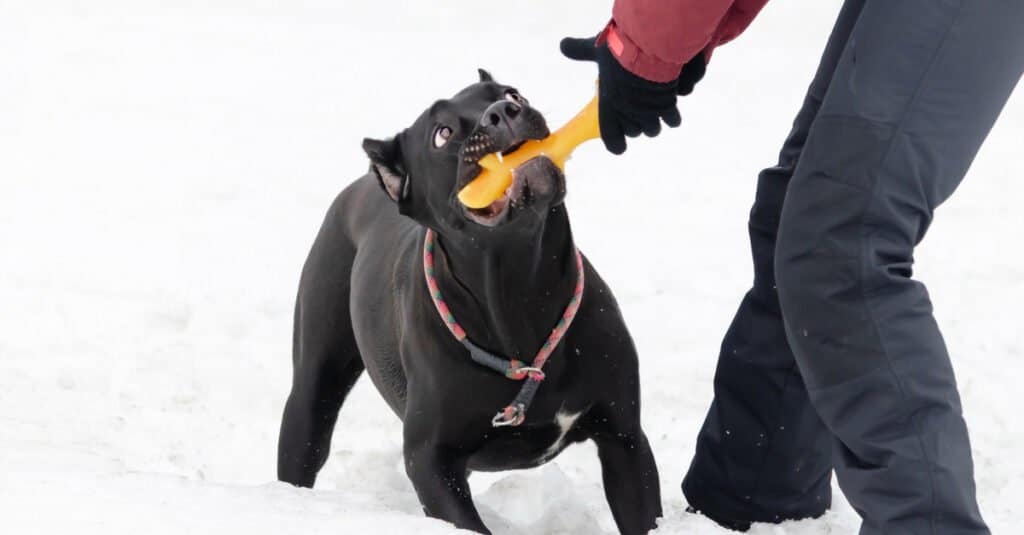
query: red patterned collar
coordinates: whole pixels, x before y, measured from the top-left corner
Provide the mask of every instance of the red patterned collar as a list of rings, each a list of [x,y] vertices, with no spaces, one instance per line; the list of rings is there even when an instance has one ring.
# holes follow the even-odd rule
[[[574,249],[578,276],[574,292],[561,317],[529,366],[521,361],[497,356],[481,348],[468,339],[465,331],[459,324],[442,297],[434,272],[434,255],[436,236],[433,230],[427,229],[423,250],[423,261],[425,277],[432,300],[442,320],[456,339],[469,350],[472,359],[479,364],[486,366],[514,380],[526,380],[513,402],[497,413],[492,420],[493,427],[518,426],[525,420],[526,413],[540,384],[545,378],[542,368],[553,351],[558,345],[571,325],[579,309],[585,285],[584,271],[582,257],[578,249]]]

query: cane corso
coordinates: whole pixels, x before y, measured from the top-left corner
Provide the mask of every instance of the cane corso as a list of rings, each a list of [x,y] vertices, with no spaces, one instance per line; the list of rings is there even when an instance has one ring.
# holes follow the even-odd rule
[[[405,469],[427,514],[480,533],[489,533],[475,508],[467,479],[471,471],[496,471],[534,467],[551,460],[570,444],[590,439],[597,445],[606,496],[619,530],[625,534],[647,533],[661,514],[659,482],[655,461],[641,425],[637,353],[611,291],[574,244],[564,200],[566,182],[562,171],[542,155],[518,167],[506,194],[481,210],[465,208],[455,194],[481,172],[478,160],[489,153],[510,154],[527,141],[549,135],[545,119],[515,88],[495,82],[483,69],[479,80],[449,99],[436,101],[409,127],[387,140],[364,139],[363,147],[370,160],[369,172],[346,188],[331,205],[302,270],[294,316],[293,381],[281,424],[278,459],[279,480],[310,488],[328,456],[332,432],[345,397],[364,370],[403,424]]]

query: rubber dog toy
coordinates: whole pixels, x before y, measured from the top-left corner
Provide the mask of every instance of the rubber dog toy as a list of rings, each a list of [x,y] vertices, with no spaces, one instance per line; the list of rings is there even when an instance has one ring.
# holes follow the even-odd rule
[[[601,137],[598,119],[598,99],[596,95],[583,109],[566,124],[543,140],[530,140],[513,153],[503,157],[496,153],[489,154],[480,159],[478,164],[483,168],[478,176],[458,192],[458,199],[468,208],[483,208],[488,206],[504,194],[513,181],[512,171],[529,160],[542,155],[547,157],[560,169],[564,170],[564,165],[576,147],[589,140]]]

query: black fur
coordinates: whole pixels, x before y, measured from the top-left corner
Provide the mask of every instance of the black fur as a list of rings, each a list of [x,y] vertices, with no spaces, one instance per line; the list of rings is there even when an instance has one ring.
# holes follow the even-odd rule
[[[452,310],[474,343],[507,358],[531,361],[562,313],[572,293],[577,276],[562,173],[545,158],[523,165],[511,190],[512,201],[499,218],[483,221],[456,201],[456,192],[480,171],[465,142],[471,135],[501,149],[513,148],[520,141],[545,137],[549,131],[542,115],[481,70],[481,81],[430,107],[413,125],[388,141],[367,140],[363,145],[371,161],[371,172],[344,190],[330,208],[303,269],[295,311],[292,389],[285,408],[279,443],[278,474],[281,480],[310,488],[328,455],[331,435],[343,400],[364,369],[391,408],[403,420],[405,467],[427,514],[482,533],[488,533],[474,506],[467,479],[470,470],[493,471],[540,466],[567,445],[589,439],[597,444],[607,498],[621,533],[647,533],[661,513],[658,474],[649,444],[641,428],[637,354],[611,292],[589,262],[585,262],[586,289],[577,318],[544,367],[546,377],[522,427],[492,428],[491,417],[512,400],[521,385],[477,364],[449,332],[435,311],[425,283],[421,256],[426,226],[439,233],[435,267],[440,288]],[[556,413],[580,415],[561,442]],[[451,127],[452,135],[442,148],[433,147],[438,126]]]

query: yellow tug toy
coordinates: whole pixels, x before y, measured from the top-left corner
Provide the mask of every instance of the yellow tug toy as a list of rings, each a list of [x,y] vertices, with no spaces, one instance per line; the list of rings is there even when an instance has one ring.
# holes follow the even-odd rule
[[[564,171],[564,165],[576,147],[586,141],[600,137],[598,117],[598,98],[596,95],[580,112],[561,128],[542,140],[530,140],[515,152],[500,159],[496,154],[489,154],[479,160],[478,164],[483,168],[479,175],[458,193],[458,199],[467,207],[476,209],[486,207],[503,195],[513,180],[512,171],[529,160],[542,155],[547,157],[558,167]]]

